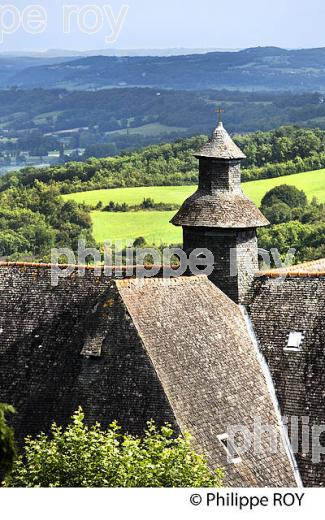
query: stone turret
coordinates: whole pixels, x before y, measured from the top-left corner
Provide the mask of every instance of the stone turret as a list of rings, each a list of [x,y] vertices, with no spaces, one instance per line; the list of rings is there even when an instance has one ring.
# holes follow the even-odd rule
[[[179,211],[171,221],[174,225],[183,227],[184,249],[188,254],[195,249],[207,248],[214,254],[214,270],[211,276],[211,281],[237,303],[245,303],[250,288],[255,274],[258,269],[258,253],[256,229],[270,224],[258,209],[243,193],[241,187],[241,161],[246,158],[244,154],[233,141],[220,121],[210,140],[195,155],[199,160],[199,183],[198,190],[186,200]]]

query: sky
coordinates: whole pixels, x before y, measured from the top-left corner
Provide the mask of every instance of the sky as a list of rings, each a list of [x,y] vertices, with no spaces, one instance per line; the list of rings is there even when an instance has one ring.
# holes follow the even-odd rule
[[[228,0],[44,0],[35,0],[31,3],[25,0],[9,0],[7,4],[0,4],[0,52],[17,50],[22,51],[40,51],[50,49],[89,50],[96,49],[143,49],[194,48],[235,49],[259,46],[277,46],[285,48],[298,48],[325,47],[325,0]]]

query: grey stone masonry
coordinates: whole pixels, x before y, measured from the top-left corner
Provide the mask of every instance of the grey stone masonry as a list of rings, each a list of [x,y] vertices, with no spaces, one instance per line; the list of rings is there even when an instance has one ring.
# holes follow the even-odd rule
[[[214,255],[214,270],[210,278],[218,287],[237,303],[246,303],[248,294],[258,268],[258,251],[256,233],[256,228],[270,224],[259,210],[243,193],[241,187],[241,160],[246,158],[220,123],[208,144],[194,155],[199,158],[199,181],[198,190],[186,200],[179,211],[172,220],[172,224],[183,227],[184,249],[189,253],[195,249],[209,249]]]
[[[97,420],[105,427],[115,419],[130,433],[139,434],[145,429],[147,421],[153,419],[158,423],[170,422],[177,429],[173,413],[163,392],[155,371],[147,356],[130,317],[127,312],[113,280],[104,276],[96,277],[93,270],[87,270],[84,277],[80,277],[75,273],[65,279],[61,279],[58,287],[51,287],[51,267],[0,267],[0,295],[4,304],[0,316],[0,402],[8,402],[15,406],[17,413],[12,419],[17,439],[20,443],[26,435],[35,435],[42,431],[48,432],[52,420],[65,425],[75,410],[81,405],[90,423]]]
[[[216,285],[235,302],[246,303],[249,297],[251,288],[255,275],[258,270],[257,241],[255,229],[240,230],[211,228],[197,228],[183,227],[184,245],[184,249],[188,255],[196,249],[208,249],[213,253],[214,259],[214,268],[210,280]]]
[[[241,170],[239,161],[221,161],[216,159],[200,158],[199,163],[200,174],[199,183],[199,189],[214,194],[218,191],[224,190],[226,191],[235,192],[242,194],[240,185],[241,179]]]

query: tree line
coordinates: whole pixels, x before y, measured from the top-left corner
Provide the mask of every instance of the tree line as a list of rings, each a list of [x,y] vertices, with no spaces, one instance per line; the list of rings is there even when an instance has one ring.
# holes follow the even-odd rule
[[[0,179],[0,192],[12,187],[33,187],[35,182],[39,181],[48,185],[55,185],[62,194],[89,190],[127,187],[177,185],[187,185],[196,184],[198,180],[198,162],[193,155],[207,140],[207,136],[198,136],[166,144],[154,145],[115,157],[103,158],[90,158],[84,162],[73,162],[46,168],[27,168],[19,172],[8,173]],[[235,136],[234,139],[248,157],[243,164],[242,181],[247,181],[277,177],[325,167],[325,130],[291,127],[282,127],[274,131]]]
[[[193,154],[206,140],[205,135],[192,138],[162,145],[155,145],[116,157],[103,159],[90,159],[84,163],[74,163],[43,169],[29,168],[21,172],[8,174],[0,179],[0,256],[12,259],[28,258],[48,260],[51,247],[69,247],[76,251],[78,239],[83,238],[90,244],[94,244],[90,214],[91,208],[71,201],[64,201],[61,194],[92,189],[138,186],[197,184],[198,164]],[[272,177],[325,167],[325,131],[282,127],[275,131],[236,136],[236,141],[247,155],[243,172],[243,180]],[[278,247],[282,252],[297,243],[300,261],[324,256],[324,212],[315,200],[311,205],[293,207],[280,204],[268,206],[263,205],[262,209],[273,223],[272,229],[260,230],[260,239],[266,248]],[[108,204],[105,211],[152,209],[156,207],[155,201],[145,200],[140,208],[118,207]],[[155,209],[167,209],[163,206]]]

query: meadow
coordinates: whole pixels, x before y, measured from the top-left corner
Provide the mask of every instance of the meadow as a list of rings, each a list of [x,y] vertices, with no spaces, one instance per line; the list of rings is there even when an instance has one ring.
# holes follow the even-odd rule
[[[96,211],[92,212],[93,226],[93,234],[96,240],[101,243],[108,239],[113,241],[120,240],[133,240],[141,236],[150,244],[160,245],[161,244],[174,244],[182,242],[182,229],[174,226],[169,223],[176,211],[146,211],[127,213],[111,213]]]
[[[94,228],[94,238],[101,243],[106,239],[117,240],[134,239],[140,236],[144,237],[149,244],[174,243],[180,243],[182,239],[182,230],[168,223],[176,211],[147,211],[123,213],[112,213],[97,211],[93,211],[92,216]],[[195,186],[159,186],[153,187],[128,188],[105,190],[98,190],[71,194],[63,196],[67,200],[74,200],[79,203],[84,202],[94,207],[100,200],[105,207],[110,201],[132,205],[140,204],[144,198],[150,197],[156,202],[162,202],[179,205],[196,190]],[[259,206],[264,194],[275,186],[286,184],[294,185],[298,188],[304,190],[310,201],[314,196],[321,202],[325,202],[325,170],[308,172],[281,177],[243,183],[243,192]]]

